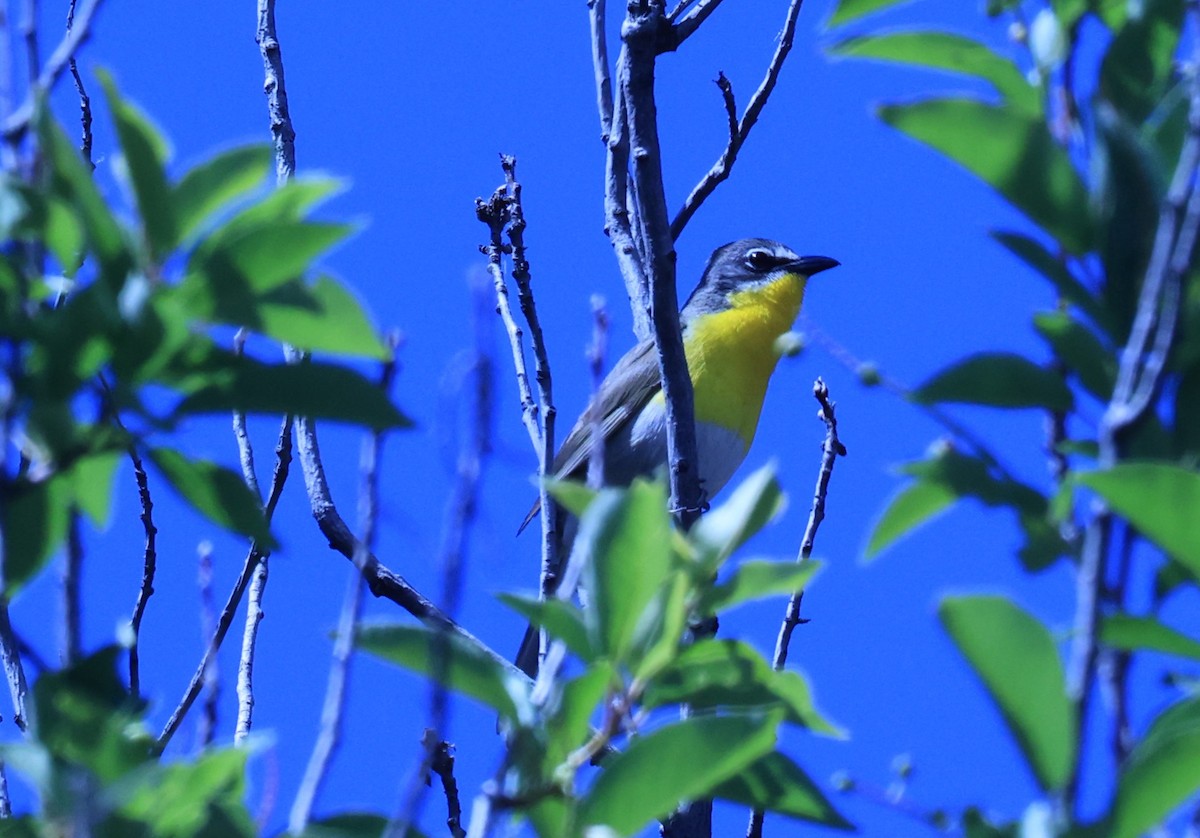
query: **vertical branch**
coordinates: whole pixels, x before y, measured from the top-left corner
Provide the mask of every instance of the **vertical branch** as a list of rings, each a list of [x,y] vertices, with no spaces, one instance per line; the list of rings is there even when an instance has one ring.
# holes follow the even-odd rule
[[[13,720],[20,730],[25,731],[28,718],[25,703],[28,688],[16,638],[10,620],[7,595],[0,596],[0,664],[4,669],[6,680],[8,684],[14,712]]]
[[[263,555],[257,563],[252,576],[248,592],[247,607],[237,678],[236,689],[238,700],[238,711],[235,725],[234,744],[242,744],[250,732],[253,721],[254,696],[253,685],[253,672],[257,637],[259,626],[265,615],[261,605],[269,573],[268,555]]]
[[[75,57],[73,53],[69,60],[68,64],[80,102],[81,136],[80,152],[91,169],[96,169],[92,159],[92,151],[93,143],[91,102],[78,69]],[[74,27],[74,22],[77,0],[70,0],[66,23],[66,30],[69,35]]]
[[[443,540],[438,563],[442,580],[441,607],[451,620],[456,614],[461,593],[461,582],[471,527],[476,516],[484,463],[489,452],[492,406],[492,361],[489,354],[491,343],[488,327],[488,296],[482,282],[473,289],[472,330],[475,344],[470,353],[471,361],[463,381],[464,388],[470,387],[471,398],[466,399],[468,410],[467,424],[455,466],[455,481],[448,507]],[[432,649],[429,726],[437,735],[427,738],[420,763],[410,782],[399,813],[388,826],[385,835],[399,837],[407,834],[409,825],[418,819],[428,779],[437,752],[436,743],[447,738],[449,695],[444,685],[449,664],[449,633],[444,628],[435,634]]]
[[[666,404],[667,448],[672,510],[686,530],[700,514],[702,501],[694,419],[694,399],[683,348],[675,280],[675,256],[663,184],[654,87],[655,59],[670,31],[661,0],[645,0],[631,3],[623,27],[624,46],[617,67],[618,88],[627,121],[632,161],[632,176],[638,200],[639,239],[646,244],[640,258],[648,280],[651,320]]]
[[[202,685],[205,696],[202,713],[197,728],[197,745],[199,749],[207,748],[213,741],[218,720],[219,684],[219,675],[218,664],[215,656],[206,655],[202,671]],[[215,621],[215,606],[212,594],[213,565],[212,560],[212,545],[208,542],[202,542],[199,551],[198,585],[200,594],[201,612],[201,637],[212,637]]]
[[[835,413],[835,403],[830,400],[828,386],[818,377],[813,386],[813,395],[820,405],[818,417],[825,425],[826,431],[822,446],[822,454],[812,503],[797,558],[800,563],[807,561],[811,556],[817,532],[825,516],[825,507],[829,484],[837,457],[847,455],[847,450],[838,437],[837,419]],[[797,626],[808,621],[800,615],[803,590],[793,593],[789,600],[777,639],[772,663],[774,671],[782,671],[786,665],[792,633]],[[761,838],[765,819],[765,811],[756,809],[752,812],[746,834],[748,838]]]
[[[1183,277],[1191,269],[1200,223],[1200,192],[1195,185],[1200,163],[1200,75],[1193,72],[1190,79],[1189,128],[1160,214],[1154,244],[1139,295],[1138,306],[1126,345],[1122,349],[1116,385],[1099,427],[1099,464],[1103,468],[1112,466],[1121,459],[1123,435],[1150,412],[1162,384],[1167,357],[1175,338]],[[1059,801],[1065,815],[1074,816],[1077,802],[1087,717],[1099,658],[1099,629],[1113,516],[1107,505],[1099,497],[1093,501],[1076,580],[1076,610],[1068,682],[1075,713],[1075,741],[1081,744]],[[1192,0],[1186,6],[1192,29],[1200,25],[1200,4]],[[1194,61],[1200,58],[1200,43],[1194,45]]]
[[[294,130],[288,105],[281,49],[276,32],[274,0],[257,0],[257,19],[256,42],[260,49],[265,71],[264,91],[267,95],[270,124],[275,153],[277,181],[281,184],[292,178],[295,172]]]
[[[80,576],[82,567],[83,553],[78,509],[72,506],[68,513],[67,548],[62,571],[61,588],[63,607],[61,650],[60,658],[64,666],[68,666],[78,660],[82,646],[80,616]]]
[[[606,23],[606,0],[588,0],[591,48],[597,98],[597,105],[601,129],[601,140],[607,148],[612,130],[613,118],[613,92],[609,66]]]
[[[599,396],[604,374],[605,357],[607,353],[608,317],[604,299],[598,295],[594,295],[591,300],[593,319],[593,337],[587,353],[592,383],[591,403],[587,412],[591,419],[590,444],[588,456],[587,482],[590,487],[598,490],[604,485],[604,445],[599,443],[603,439],[602,422],[599,406]]]
[[[130,682],[130,691],[134,698],[140,697],[140,673],[139,650],[140,627],[149,597],[153,594],[153,586],[156,569],[156,543],[157,529],[153,521],[153,504],[148,484],[148,479],[142,459],[136,450],[131,447],[128,452],[133,465],[141,510],[140,517],[145,535],[142,578],[131,619],[128,659]]]
[[[364,439],[360,461],[361,482],[359,508],[362,549],[356,550],[355,566],[350,575],[340,614],[320,723],[320,730],[289,816],[289,830],[298,836],[306,829],[318,794],[329,772],[333,757],[340,744],[346,692],[354,649],[355,635],[362,608],[364,580],[361,570],[374,544],[378,509],[378,464],[383,442],[382,432],[376,432]],[[386,393],[390,392],[396,369],[394,356],[384,364],[379,386]],[[394,353],[398,339],[393,335],[389,341]]]

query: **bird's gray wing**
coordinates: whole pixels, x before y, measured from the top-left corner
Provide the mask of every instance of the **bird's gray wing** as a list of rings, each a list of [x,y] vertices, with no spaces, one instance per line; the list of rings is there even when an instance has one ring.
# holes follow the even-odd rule
[[[553,474],[559,479],[580,479],[584,477],[588,456],[591,450],[592,410],[598,408],[601,418],[601,432],[605,441],[609,440],[627,423],[635,418],[637,413],[662,387],[652,339],[648,339],[629,350],[602,381],[598,397],[578,419],[560,448],[553,464]],[[522,531],[539,512],[539,505],[536,501],[517,532]]]

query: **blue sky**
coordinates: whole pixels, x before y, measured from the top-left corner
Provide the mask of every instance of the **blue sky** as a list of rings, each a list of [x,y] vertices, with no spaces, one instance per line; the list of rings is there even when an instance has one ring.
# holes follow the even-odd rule
[[[448,489],[454,438],[452,373],[457,353],[470,345],[467,274],[483,264],[475,248],[487,237],[471,203],[501,182],[497,152],[518,156],[535,290],[551,354],[562,425],[568,425],[586,400],[590,295],[605,295],[613,321],[610,364],[633,342],[622,284],[602,228],[602,160],[584,3],[487,2],[382,4],[281,3],[277,13],[301,170],[344,177],[348,189],[321,211],[324,218],[360,220],[361,230],[324,262],[368,305],[377,324],[405,334],[394,398],[419,426],[387,440],[377,555],[427,593],[438,590],[433,566]],[[1071,617],[1071,577],[1061,565],[1031,580],[1016,565],[1017,534],[1009,515],[965,504],[866,566],[860,560],[870,525],[899,483],[889,467],[921,456],[940,430],[912,408],[882,390],[863,389],[843,364],[817,345],[779,366],[744,474],[773,458],[792,501],[782,520],[747,546],[750,555],[793,556],[804,524],[823,431],[809,390],[817,374],[831,386],[849,456],[838,462],[815,552],[828,565],[803,602],[809,622],[794,637],[792,660],[811,677],[821,707],[852,734],[846,743],[787,733],[784,746],[820,782],[839,769],[886,787],[894,755],[909,754],[917,768],[907,799],[927,808],[977,805],[1016,818],[1036,787],[983,692],[936,624],[935,603],[946,591],[1006,591],[1064,636]],[[954,359],[978,350],[1042,351],[1028,319],[1053,304],[1049,291],[987,237],[989,228],[1028,229],[1021,217],[961,170],[875,121],[872,104],[971,86],[960,78],[824,57],[831,0],[809,0],[778,88],[726,184],[709,200],[678,241],[680,298],[687,296],[712,248],[739,237],[764,235],[844,264],[812,281],[800,324],[912,385]],[[101,93],[92,71],[106,66],[172,139],[176,173],[223,147],[269,138],[252,4],[127,1],[106,4],[81,63],[97,104]],[[296,474],[275,519],[283,548],[273,557],[258,656],[256,729],[273,731],[274,745],[254,762],[250,807],[274,793],[269,826],[281,828],[316,732],[331,643],[349,564],[327,549],[311,520]],[[726,3],[679,53],[660,59],[658,104],[669,202],[676,207],[724,147],[725,120],[714,78],[723,70],[743,105],[762,77],[787,3]],[[523,623],[493,600],[496,591],[536,586],[537,536],[513,536],[531,498],[534,468],[497,320],[498,403],[480,519],[472,534],[460,620],[499,650],[515,650]],[[202,649],[195,582],[197,542],[215,545],[216,597],[224,599],[246,547],[184,512],[160,480],[154,487],[160,528],[159,575],[143,628],[143,676],[156,730],[176,703]],[[414,677],[363,658],[355,663],[345,741],[317,811],[393,810],[425,718],[425,691]],[[91,648],[111,641],[132,606],[140,574],[140,531],[132,475],[124,470],[110,531],[87,534],[85,641]],[[1019,476],[1045,487],[1042,418],[1034,413],[958,412],[997,444]],[[458,746],[460,787],[471,794],[494,769],[499,754],[489,714],[459,702],[448,735]],[[1004,24],[988,24],[973,3],[925,0],[886,17],[884,23],[948,28],[1002,45]],[[53,573],[48,573],[14,604],[14,621],[46,656],[55,654]],[[335,498],[353,519],[359,434],[328,426],[321,438]],[[843,811],[869,835],[927,834],[927,830],[871,803],[838,797]],[[785,604],[774,601],[735,613],[724,626],[769,650]],[[234,439],[222,420],[187,427],[191,451],[234,464]],[[236,642],[221,657],[223,738],[232,737]],[[109,183],[115,138],[101,113],[94,148],[103,183]],[[260,469],[268,469],[276,423],[253,423]],[[54,99],[73,134],[74,98],[65,84]],[[388,603],[370,602],[371,617],[409,619]],[[430,832],[437,835],[441,802],[432,796],[426,807]],[[59,25],[59,8],[44,8],[47,44]],[[742,828],[744,812],[730,812],[723,832]],[[190,722],[171,752],[192,747]],[[792,825],[776,820],[767,834],[790,834]]]

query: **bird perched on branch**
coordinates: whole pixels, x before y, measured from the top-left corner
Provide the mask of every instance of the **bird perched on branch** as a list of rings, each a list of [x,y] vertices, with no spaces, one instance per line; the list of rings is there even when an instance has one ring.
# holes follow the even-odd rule
[[[698,468],[707,496],[712,497],[724,487],[744,459],[755,435],[769,379],[780,357],[776,339],[789,331],[799,312],[808,278],[840,264],[825,256],[800,256],[782,243],[753,237],[724,245],[712,253],[700,281],[681,311],[682,340],[694,394]],[[579,417],[556,456],[551,472],[558,478],[581,480],[586,476],[593,428],[598,426],[603,437],[604,485],[628,486],[635,477],[649,475],[667,463],[667,432],[665,402],[653,339],[645,340],[625,354],[606,377],[592,405]],[[526,634],[515,663],[528,674],[535,675],[538,665],[538,633],[532,628]],[[572,520],[563,524],[562,557],[569,555],[575,527]],[[539,513],[537,503],[523,522],[522,529]],[[599,410],[598,423],[591,411]]]

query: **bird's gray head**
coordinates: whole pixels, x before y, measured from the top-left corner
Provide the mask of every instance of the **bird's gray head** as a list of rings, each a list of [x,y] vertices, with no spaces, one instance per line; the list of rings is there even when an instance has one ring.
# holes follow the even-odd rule
[[[839,265],[836,260],[822,256],[800,256],[790,248],[778,242],[760,238],[747,238],[730,243],[716,249],[709,259],[700,282],[687,301],[683,313],[685,320],[692,315],[721,308],[731,293],[772,282],[789,272],[807,277]]]

